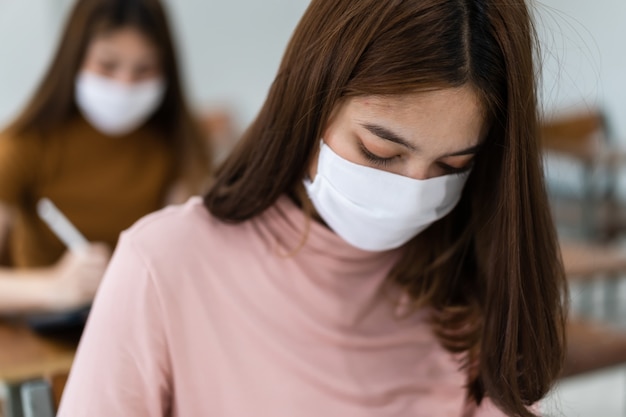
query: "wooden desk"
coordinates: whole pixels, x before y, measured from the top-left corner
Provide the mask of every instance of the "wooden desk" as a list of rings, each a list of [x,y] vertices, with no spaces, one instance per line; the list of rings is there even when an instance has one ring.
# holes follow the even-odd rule
[[[50,381],[52,388],[55,405],[58,405],[75,353],[78,341],[78,333],[63,334],[53,338],[43,337],[33,332],[30,328],[20,321],[9,321],[0,319],[0,382],[9,384],[18,383],[32,379],[44,378]],[[2,417],[2,404],[0,404],[0,417]]]
[[[45,377],[61,373],[67,373],[71,366],[76,348],[76,341],[49,339],[37,335],[25,325],[19,322],[0,321],[0,379],[6,382],[21,381],[33,378]]]

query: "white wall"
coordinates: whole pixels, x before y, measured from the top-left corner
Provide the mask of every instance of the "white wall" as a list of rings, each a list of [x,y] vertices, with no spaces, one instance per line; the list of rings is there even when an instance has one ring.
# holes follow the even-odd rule
[[[543,103],[548,112],[565,112],[600,106],[605,109],[617,136],[626,144],[626,50],[623,45],[626,38],[626,0],[543,0],[536,6],[540,16],[537,22],[543,49],[544,63]]]
[[[285,46],[294,27],[308,4],[308,0],[166,0],[179,49],[185,82],[191,102],[199,108],[227,105],[234,110],[237,121],[246,125],[256,114],[274,77]],[[63,22],[72,0],[0,0],[0,126],[8,122],[19,110],[32,92],[47,66],[57,42]]]
[[[264,99],[292,30],[307,5],[309,0],[167,0],[179,45],[189,95],[194,105],[201,107],[225,104],[236,110],[240,123],[245,124],[253,118]],[[538,21],[545,61],[543,100],[546,111],[570,111],[586,106],[600,105],[605,107],[620,137],[626,138],[626,57],[622,45],[626,37],[626,0],[544,0],[537,5]],[[72,0],[0,0],[0,126],[8,121],[21,107],[30,94],[45,68],[56,43],[65,13]]]
[[[56,43],[56,32],[63,8],[63,0],[0,0],[0,126],[7,122],[22,106],[27,99],[48,63]]]
[[[246,123],[254,117],[264,100],[270,85],[274,78],[285,47],[294,28],[309,2],[308,0],[223,0],[219,2],[202,0],[169,0],[170,10],[178,32],[178,38],[185,64],[190,97],[198,106],[209,106],[223,103],[230,104],[238,110],[241,122]]]

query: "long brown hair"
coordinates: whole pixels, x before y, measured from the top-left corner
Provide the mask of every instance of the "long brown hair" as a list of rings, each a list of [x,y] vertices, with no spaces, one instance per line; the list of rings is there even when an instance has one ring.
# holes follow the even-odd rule
[[[79,114],[74,101],[74,83],[89,44],[95,37],[104,32],[129,27],[138,29],[159,48],[164,76],[167,82],[167,89],[161,105],[147,122],[163,133],[176,154],[178,161],[177,173],[190,188],[197,190],[207,177],[210,166],[207,142],[191,114],[184,98],[174,46],[165,11],[159,0],[78,0],[70,15],[53,61],[30,102],[8,130],[17,135],[36,133],[44,136],[67,123]]]
[[[452,352],[464,352],[469,379],[467,392],[478,404],[486,394],[509,416],[532,416],[527,407],[545,395],[560,372],[565,348],[566,284],[545,191],[537,132],[536,80],[533,59],[536,38],[525,0],[313,0],[293,35],[264,106],[232,155],[220,168],[204,203],[213,214],[226,221],[239,222],[259,214],[286,193],[306,207],[311,204],[304,196],[302,182],[332,110],[345,97],[361,95],[391,95],[436,88],[470,85],[483,101],[491,127],[456,210],[408,243],[390,278],[406,289],[418,306],[432,306],[434,330],[445,347]]]

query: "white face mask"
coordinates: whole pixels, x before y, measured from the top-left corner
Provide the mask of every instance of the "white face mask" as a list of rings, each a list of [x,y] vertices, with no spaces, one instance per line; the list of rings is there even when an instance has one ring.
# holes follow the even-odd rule
[[[317,173],[313,182],[305,178],[304,185],[316,210],[329,227],[350,244],[361,249],[371,251],[382,251],[400,247],[437,220],[449,213],[456,205],[460,199],[463,188],[469,173],[442,176],[424,180],[418,180],[353,163],[340,157],[328,146],[322,142],[319,156]]]
[[[75,87],[75,99],[78,107],[85,118],[97,129],[108,136],[120,136],[131,132],[143,124],[161,104],[166,89],[164,80],[159,78],[130,85],[124,84],[96,74],[84,71],[77,76]]]

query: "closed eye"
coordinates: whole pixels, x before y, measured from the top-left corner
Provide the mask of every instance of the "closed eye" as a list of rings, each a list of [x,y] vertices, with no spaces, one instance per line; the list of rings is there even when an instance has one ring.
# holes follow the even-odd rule
[[[114,72],[117,68],[117,64],[114,62],[106,61],[102,61],[100,62],[99,63],[99,67],[102,72],[106,74],[110,74]]]
[[[139,78],[146,77],[158,72],[158,67],[155,65],[144,65],[138,67],[134,69],[134,74],[136,78]]]
[[[473,164],[473,161],[469,161],[471,162],[462,167],[454,167],[450,165],[440,162],[439,161],[438,165],[447,175],[450,174],[460,174],[464,173],[468,171],[472,168]]]
[[[388,166],[397,156],[387,157],[382,157],[374,154],[366,148],[362,142],[359,142],[359,147],[362,154],[368,162],[379,166],[384,167]]]

